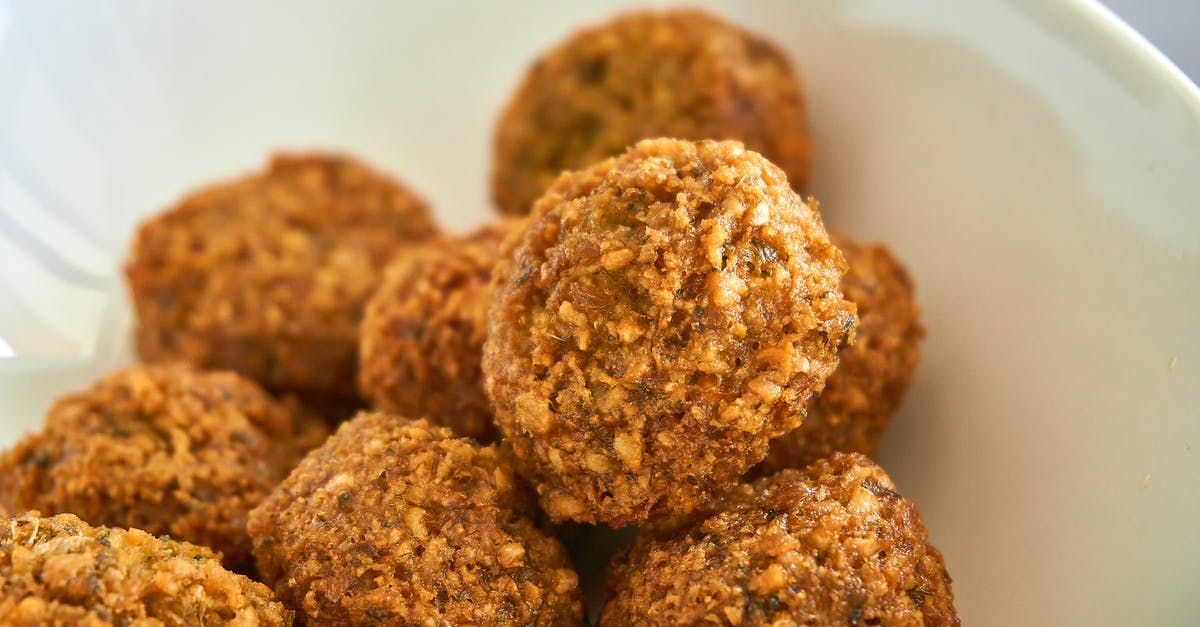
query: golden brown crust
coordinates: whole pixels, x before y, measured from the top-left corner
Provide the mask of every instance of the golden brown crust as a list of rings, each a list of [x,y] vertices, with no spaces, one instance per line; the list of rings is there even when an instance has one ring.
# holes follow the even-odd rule
[[[376,624],[579,625],[583,617],[577,578],[559,541],[536,521],[536,507],[527,487],[520,483],[508,462],[494,446],[482,447],[423,420],[411,421],[380,413],[363,413],[345,424],[324,445],[309,455],[274,493],[251,513],[249,526],[260,571],[286,605],[300,611],[310,624]]]
[[[486,333],[486,317],[490,294],[490,280],[501,242],[524,225],[523,219],[503,218],[464,236],[448,236],[400,253],[388,271],[384,283],[367,304],[360,332],[359,388],[377,410],[402,416],[423,417],[485,443],[492,441],[496,434],[483,384],[480,361]]]
[[[620,526],[688,510],[736,482],[737,478],[766,455],[767,441],[796,427],[809,398],[836,366],[836,352],[852,332],[854,307],[837,290],[845,268],[842,256],[829,240],[816,210],[800,200],[778,168],[736,142],[659,140],[642,141],[621,156],[564,176],[535,204],[530,226],[509,244],[493,276],[495,290],[483,363],[486,385],[498,426],[522,473],[534,483],[546,512],[556,521],[600,522]]]
[[[927,534],[914,505],[896,492],[894,484],[879,466],[859,454],[836,454],[801,471],[789,469],[735,489],[692,516],[644,530],[624,560],[615,561],[600,625],[670,625],[693,624],[738,625],[959,625],[942,557],[927,541]]]
[[[828,379],[822,393],[810,403],[805,421],[797,429],[772,441],[767,458],[752,470],[753,476],[763,476],[784,468],[801,468],[834,452],[858,452],[874,458],[889,418],[904,397],[918,359],[919,343],[924,334],[914,296],[913,284],[903,266],[883,244],[863,245],[835,232],[832,239],[845,256],[849,268],[841,284],[843,295],[857,305],[858,321],[855,343],[840,350],[838,367]]]
[[[126,271],[136,315],[134,338],[139,357],[148,362],[183,360],[203,367],[235,369],[274,391],[291,391],[307,397],[352,397],[356,396],[357,336],[362,307],[377,285],[389,258],[409,240],[426,239],[435,229],[425,203],[402,185],[347,157],[314,154],[275,156],[266,171],[196,191],[165,212],[143,223],[135,237]]]
[[[713,15],[690,9],[629,12],[605,24],[582,29],[541,56],[530,67],[495,125],[491,184],[494,201],[503,213],[523,215],[561,171],[581,168],[620,153],[640,139],[661,136],[689,139],[735,139],[781,166],[797,190],[806,187],[811,151],[800,88],[789,61],[777,47]]]
[[[137,366],[111,373],[85,391],[60,397],[48,411],[42,431],[25,437],[0,457],[0,500],[12,512],[36,509],[50,514],[74,513],[96,524],[137,528],[208,546],[222,553],[229,568],[243,569],[249,566],[250,541],[245,531],[247,513],[282,480],[308,449],[318,445],[328,433],[323,421],[270,397],[255,384],[231,372],[204,373],[183,365]]]
[[[13,626],[70,625],[97,627],[116,625],[162,626],[226,625],[246,627],[292,625],[292,617],[266,586],[224,569],[211,551],[195,545],[152,536],[138,529],[93,527],[71,514],[42,518],[35,513],[0,520],[0,623]]]

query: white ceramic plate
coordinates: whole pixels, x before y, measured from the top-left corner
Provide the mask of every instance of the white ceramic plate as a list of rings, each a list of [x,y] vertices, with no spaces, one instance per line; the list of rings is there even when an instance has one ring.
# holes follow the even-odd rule
[[[971,625],[1181,625],[1197,619],[1200,550],[1200,94],[1142,39],[1092,2],[1019,0],[712,3],[719,11],[776,40],[791,52],[806,84],[817,151],[815,189],[830,222],[859,236],[887,240],[914,272],[929,334],[910,398],[889,433],[881,460],[923,513],[933,540],[945,553],[962,617]],[[127,314],[118,268],[134,224],[192,186],[254,167],[275,147],[345,147],[394,172],[428,195],[449,227],[467,227],[490,215],[484,184],[492,118],[528,59],[580,23],[604,19],[617,7],[477,1],[441,4],[230,2],[0,2],[0,354],[17,355],[0,361],[0,444],[36,427],[49,400],[127,359]]]

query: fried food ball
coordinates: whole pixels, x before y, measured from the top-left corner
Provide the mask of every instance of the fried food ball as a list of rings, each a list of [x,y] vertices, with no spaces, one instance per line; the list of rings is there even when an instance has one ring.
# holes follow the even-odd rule
[[[918,359],[919,343],[924,334],[914,296],[914,286],[904,267],[884,245],[861,245],[842,234],[834,233],[831,238],[844,254],[849,268],[841,284],[843,295],[857,304],[858,320],[855,344],[841,349],[838,367],[828,379],[820,396],[811,402],[805,419],[797,429],[772,441],[766,459],[751,471],[756,476],[763,476],[784,468],[801,468],[834,452],[859,452],[873,458],[877,451],[887,422],[904,397]]]
[[[307,450],[319,444],[328,433],[324,421],[272,398],[255,384],[231,372],[206,373],[181,364],[161,366],[136,366],[110,373],[87,390],[62,397],[49,408],[42,431],[24,437],[12,449],[0,454],[0,501],[11,511],[39,510],[50,514],[74,513],[95,524],[138,528],[207,546],[223,553],[226,566],[242,571],[250,565],[250,541],[245,529],[247,515],[287,474]]]
[[[638,140],[661,136],[689,139],[734,139],[759,152],[781,167],[797,190],[807,185],[811,149],[800,86],[787,57],[774,45],[708,13],[687,9],[629,12],[609,22],[581,30],[542,55],[529,68],[495,125],[491,181],[493,200],[504,214],[525,214],[561,171],[581,168],[620,153]]]
[[[927,542],[927,532],[914,505],[895,491],[894,484],[880,467],[861,454],[836,454],[801,470],[789,469],[735,489],[691,517],[644,530],[626,557],[615,561],[609,583],[609,597],[599,625],[680,625],[684,624],[761,625],[960,625],[941,554]]]
[[[619,157],[561,177],[535,205],[531,223],[518,238],[510,239],[494,274],[495,291],[483,361],[485,382],[498,426],[521,471],[536,487],[544,509],[554,521],[600,522],[617,527],[688,510],[727,487],[766,455],[768,441],[797,427],[808,399],[836,366],[836,352],[852,333],[854,305],[843,299],[838,287],[846,267],[841,254],[828,238],[815,206],[806,205],[787,184],[784,172],[738,142],[644,140]]]
[[[561,544],[539,521],[534,499],[495,446],[483,447],[423,420],[411,421],[381,413],[363,413],[343,425],[323,446],[311,453],[270,497],[251,513],[249,526],[260,571],[284,604],[299,611],[310,625],[376,624],[579,625],[583,616],[577,577]]]
[[[0,623],[13,626],[76,625],[99,627],[108,625],[169,626],[205,625],[282,626],[292,625],[292,617],[266,586],[223,568],[216,555],[206,548],[151,535],[139,529],[93,527],[70,513],[44,518],[34,513],[0,520]]]
[[[388,271],[383,284],[366,306],[360,333],[359,387],[376,409],[403,416],[424,417],[453,429],[457,434],[490,443],[496,435],[482,381],[481,364],[492,271],[497,262],[500,243],[524,224],[523,220],[510,218],[497,220],[464,236],[448,236],[400,253]]]
[[[274,392],[293,392],[306,397],[356,397],[357,335],[362,308],[382,277],[384,267],[396,251],[434,234],[435,228],[425,203],[404,186],[348,157],[311,154],[274,156],[265,171],[195,191],[168,210],[143,223],[136,234],[126,272],[136,317],[134,336],[137,354],[147,363],[181,360],[206,368],[232,369],[256,380]]]

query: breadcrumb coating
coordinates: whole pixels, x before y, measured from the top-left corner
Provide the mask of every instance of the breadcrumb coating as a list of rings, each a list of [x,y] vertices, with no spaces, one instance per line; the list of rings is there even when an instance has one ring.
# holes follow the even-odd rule
[[[145,362],[184,361],[206,368],[232,369],[253,378],[274,392],[293,392],[309,398],[355,398],[358,330],[363,306],[380,281],[385,267],[396,251],[434,234],[435,228],[424,201],[402,185],[348,157],[317,154],[275,155],[265,171],[194,191],[170,209],[144,222],[136,233],[126,271],[136,319],[134,337],[137,353]]]
[[[259,386],[231,372],[201,372],[181,364],[161,366],[135,366],[111,373],[86,390],[61,397],[50,407],[41,430],[22,439],[11,449],[0,455],[0,500],[12,513],[35,509],[49,514],[74,513],[94,524],[137,528],[210,547],[223,554],[226,566],[243,571],[250,566],[250,542],[245,530],[247,515],[286,475],[309,449],[319,444],[328,433],[324,421],[267,395]]]
[[[532,63],[495,125],[491,181],[493,200],[503,213],[523,215],[562,171],[581,168],[619,154],[638,140],[660,136],[696,140],[737,139],[783,168],[795,189],[803,189],[807,183],[811,151],[800,85],[786,56],[774,45],[712,14],[690,9],[628,12],[606,23],[579,30]]]
[[[311,453],[268,499],[251,513],[249,527],[261,573],[283,603],[299,611],[309,625],[409,624],[414,625],[580,625],[583,617],[577,577],[561,544],[539,521],[534,499],[495,446],[483,447],[423,420],[411,421],[380,413],[363,413],[343,425],[322,447]]]
[[[423,417],[485,443],[495,440],[496,434],[481,372],[482,347],[487,333],[486,317],[490,294],[490,279],[502,241],[525,225],[523,220],[503,217],[464,236],[447,236],[400,253],[388,271],[383,284],[366,306],[360,333],[359,388],[377,410],[409,417]]]
[[[959,625],[942,556],[927,542],[927,534],[915,505],[896,492],[894,484],[880,467],[860,454],[836,454],[802,470],[788,469],[733,490],[696,513],[644,530],[626,557],[614,561],[609,583],[609,598],[601,617],[600,626],[706,624],[751,626],[848,625],[928,626]]]
[[[842,234],[833,233],[833,240],[845,256],[849,268],[841,284],[843,295],[857,305],[858,321],[855,344],[840,350],[838,367],[829,378],[822,393],[810,403],[805,420],[797,429],[772,441],[767,458],[751,471],[756,477],[785,468],[801,468],[834,452],[859,452],[873,458],[878,450],[887,423],[906,393],[919,356],[919,344],[924,335],[914,294],[913,283],[905,269],[885,245],[861,245]]]
[[[690,510],[733,484],[766,454],[768,441],[797,427],[805,405],[836,365],[838,349],[852,337],[855,306],[843,299],[838,287],[846,267],[841,254],[830,241],[815,207],[804,203],[788,185],[783,171],[739,143],[659,139],[642,141],[621,156],[564,176],[536,203],[530,226],[509,242],[493,277],[495,288],[483,361],[486,387],[505,446],[512,449],[520,471],[536,486],[543,508],[554,521],[600,522],[617,527]]]
[[[151,535],[138,529],[94,527],[69,513],[44,518],[34,513],[0,520],[0,624],[27,627],[46,625],[115,626],[160,626],[225,625],[243,627],[292,625],[292,614],[279,604],[265,585],[224,569],[215,554],[206,548]]]

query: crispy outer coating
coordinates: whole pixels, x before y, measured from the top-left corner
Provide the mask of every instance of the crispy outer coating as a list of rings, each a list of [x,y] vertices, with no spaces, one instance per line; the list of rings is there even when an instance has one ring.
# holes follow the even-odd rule
[[[845,256],[849,268],[841,285],[844,296],[857,304],[858,320],[855,343],[840,350],[838,367],[827,380],[824,390],[809,404],[807,416],[799,428],[772,441],[767,458],[753,470],[757,477],[785,468],[801,468],[834,452],[859,452],[874,458],[889,418],[904,397],[918,359],[919,343],[924,334],[914,296],[914,286],[904,267],[884,245],[860,245],[841,233],[833,233],[833,240]]]
[[[357,337],[362,307],[379,283],[388,259],[409,240],[427,239],[435,230],[425,203],[404,186],[348,157],[313,154],[275,156],[264,172],[197,190],[168,210],[142,224],[134,240],[126,271],[136,316],[134,336],[138,356],[149,362],[183,360],[203,367],[231,369],[252,377],[273,391],[288,391],[311,397],[356,395]]]
[[[359,379],[361,391],[377,410],[409,417],[423,417],[454,430],[457,434],[490,443],[496,436],[481,372],[482,347],[486,336],[486,317],[490,294],[490,280],[502,241],[522,227],[525,220],[504,217],[463,236],[447,236],[400,253],[389,268],[384,283],[367,304],[361,327]]]
[[[609,584],[609,600],[602,613],[601,625],[669,625],[692,624],[756,625],[958,625],[950,584],[941,555],[927,541],[927,532],[914,505],[896,492],[894,484],[880,467],[861,454],[836,454],[801,470],[789,469],[735,489],[692,516],[643,531],[625,559],[615,560]]]
[[[719,18],[697,10],[637,11],[622,15],[607,23],[581,30],[542,55],[530,67],[495,125],[491,188],[495,204],[506,214],[524,214],[561,171],[580,168],[620,153],[640,139],[663,136],[691,139],[735,139],[768,157],[786,172],[794,188],[803,189],[807,181],[811,150],[800,87],[788,60],[777,47]]]
[[[411,421],[380,413],[363,413],[343,425],[322,447],[311,453],[268,499],[251,513],[249,526],[260,571],[286,605],[300,611],[311,624],[375,624],[578,625],[583,618],[577,577],[560,542],[534,519],[538,516],[532,496],[495,446],[483,447],[423,420]]]
[[[135,366],[109,374],[87,390],[62,397],[49,409],[42,430],[24,438],[0,456],[0,500],[13,512],[36,509],[50,514],[74,513],[95,524],[138,528],[207,546],[223,553],[227,566],[240,569],[250,565],[250,542],[245,530],[247,513],[279,483],[307,450],[319,444],[327,433],[324,421],[270,397],[255,384],[231,372],[204,373],[180,364],[163,366]]]
[[[564,176],[535,205],[531,223],[509,246],[494,274],[495,291],[484,355],[485,382],[499,428],[552,519],[621,526],[692,509],[713,493],[732,486],[740,475],[765,456],[768,440],[796,428],[808,399],[836,366],[836,353],[853,329],[853,307],[837,289],[845,268],[842,255],[829,240],[817,212],[791,191],[781,170],[737,142],[658,140],[641,141],[622,156]]]
[[[99,627],[111,625],[166,626],[212,625],[255,626],[291,626],[292,616],[264,585],[224,569],[210,549],[154,536],[137,529],[93,527],[71,514],[43,518],[34,513],[0,520],[0,623],[13,626],[72,625]]]

